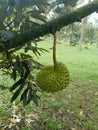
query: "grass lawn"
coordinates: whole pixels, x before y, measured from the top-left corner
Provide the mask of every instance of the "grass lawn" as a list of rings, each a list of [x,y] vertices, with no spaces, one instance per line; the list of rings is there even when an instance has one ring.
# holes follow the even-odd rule
[[[88,49],[84,49],[80,52],[77,47],[72,47],[64,44],[57,44],[57,60],[62,62],[66,64],[68,66],[70,73],[70,83],[68,87],[64,90],[57,92],[53,94],[49,93],[42,93],[44,94],[38,93],[41,97],[40,101],[38,106],[36,106],[32,103],[25,107],[22,107],[22,103],[21,105],[17,99],[16,103],[16,107],[15,105],[10,103],[11,94],[8,90],[4,91],[5,90],[0,90],[0,129],[3,130],[36,130],[98,130],[98,49],[97,47],[92,45]],[[36,59],[41,63],[45,65],[53,64],[52,57],[52,45],[53,41],[49,40],[43,41],[41,41],[37,46],[42,47],[50,51],[49,52],[41,53],[43,54],[39,57],[33,57]],[[5,77],[1,76],[0,81],[4,84],[8,84],[9,86],[13,83],[12,82],[11,80]],[[14,112],[17,116],[18,117],[12,119],[12,116]],[[16,118],[21,119],[18,123],[16,120]],[[9,125],[11,127],[8,129]]]

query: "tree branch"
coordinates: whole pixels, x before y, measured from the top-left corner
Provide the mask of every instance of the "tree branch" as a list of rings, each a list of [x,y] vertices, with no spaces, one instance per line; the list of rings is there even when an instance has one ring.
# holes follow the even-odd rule
[[[76,9],[73,11],[69,13],[63,15],[57,18],[56,18],[53,20],[44,24],[38,26],[26,31],[26,32],[19,34],[15,36],[14,40],[10,40],[7,44],[6,47],[7,45],[7,49],[16,48],[16,47],[23,46],[24,44],[41,36],[43,36],[47,34],[52,33],[53,28],[56,31],[58,31],[63,27],[74,22],[78,22],[82,20],[81,19],[93,13],[94,12],[98,12],[98,0],[95,0],[89,4],[86,5],[77,9]],[[0,52],[4,51],[3,48],[0,48]]]

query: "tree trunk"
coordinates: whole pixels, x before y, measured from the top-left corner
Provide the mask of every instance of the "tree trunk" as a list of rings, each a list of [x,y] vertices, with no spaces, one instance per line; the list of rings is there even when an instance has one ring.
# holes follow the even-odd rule
[[[82,28],[80,36],[79,45],[79,50],[82,51],[82,46],[84,41],[85,31],[86,26],[87,22],[87,17],[83,19],[82,22],[82,27],[81,25]]]
[[[79,45],[79,50],[82,51],[82,47],[84,40],[85,34],[85,30],[87,23],[88,17],[87,17],[83,19],[82,22],[82,27],[81,25],[82,28],[80,36]],[[88,3],[92,2],[90,1],[92,0],[88,0]]]

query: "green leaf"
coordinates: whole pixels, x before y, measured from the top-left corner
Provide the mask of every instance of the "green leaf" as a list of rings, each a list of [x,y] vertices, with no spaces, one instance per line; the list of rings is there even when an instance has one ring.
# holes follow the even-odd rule
[[[27,96],[26,96],[29,89],[30,88],[26,88],[22,94],[20,100],[21,102],[22,100],[27,98]]]
[[[33,91],[32,99],[34,103],[38,106],[38,102],[39,98],[37,94],[36,95],[36,91]]]
[[[11,99],[11,103],[18,97],[20,93],[24,86],[25,82],[24,81],[21,85],[16,91],[13,95]]]
[[[25,72],[24,67],[24,65],[22,61],[20,61],[19,68],[19,72],[21,77],[24,77]]]
[[[16,79],[16,70],[14,69],[13,68],[12,77],[15,81]]]
[[[15,90],[17,87],[18,86],[23,82],[23,79],[18,80],[15,84],[13,84],[10,90],[11,91]]]
[[[20,101],[23,101],[23,106],[26,106],[27,104],[27,95],[29,88],[25,89],[25,90],[21,96]]]
[[[28,105],[31,101],[33,97],[32,94],[32,92],[33,92],[31,87],[30,87],[28,92],[28,96],[27,103]]]

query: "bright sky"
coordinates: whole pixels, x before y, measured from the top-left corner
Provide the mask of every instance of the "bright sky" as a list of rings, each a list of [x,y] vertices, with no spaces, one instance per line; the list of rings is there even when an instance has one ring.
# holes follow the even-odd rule
[[[98,13],[94,12],[96,13],[94,13],[90,15],[90,19],[89,19],[91,23],[92,21],[93,25],[96,21],[97,19],[98,21]],[[88,1],[89,0],[85,0],[86,4]],[[92,0],[92,1],[93,1],[94,0]]]
[[[98,13],[94,13],[90,15],[90,19],[89,19],[91,23],[92,21],[93,25],[96,21],[97,19],[98,21]]]
[[[98,13],[94,13],[90,15],[89,16],[89,21],[94,24],[93,25],[95,24],[96,20],[98,20]],[[84,3],[80,5],[78,5],[78,7],[82,6],[88,3],[89,0],[84,0]],[[52,15],[52,11],[50,14]],[[54,0],[50,0],[52,1]],[[92,1],[94,0],[90,0]],[[50,17],[50,16],[49,15],[49,17]]]
[[[97,19],[98,21],[98,13],[94,12],[96,13],[91,14],[89,20],[91,22],[94,24]],[[87,4],[89,0],[84,0],[84,3],[81,5],[83,5]],[[90,0],[92,1],[94,0]]]

